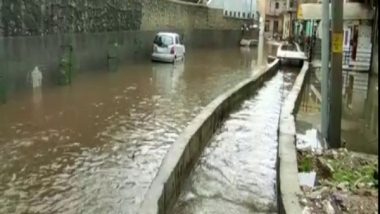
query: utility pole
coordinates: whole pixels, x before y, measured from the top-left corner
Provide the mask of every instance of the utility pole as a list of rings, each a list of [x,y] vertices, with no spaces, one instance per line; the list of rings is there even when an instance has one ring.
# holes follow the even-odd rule
[[[329,57],[330,49],[329,51],[330,31],[330,25],[329,0],[322,0],[322,24],[321,57],[321,70],[322,74],[321,89],[321,94],[322,98],[321,105],[321,132],[324,139],[328,139],[328,134],[329,112],[329,99],[328,95],[329,85]]]
[[[259,23],[259,37],[258,52],[258,56],[257,65],[260,66],[265,65],[264,60],[263,52],[264,50],[264,39],[265,25],[266,7],[266,2],[264,1],[260,1],[258,4],[259,9],[260,13],[260,17],[258,17]]]
[[[342,105],[342,63],[343,41],[343,1],[339,0],[331,0],[332,22],[332,46],[331,65],[329,94],[331,99],[330,106],[330,110],[328,132],[328,136],[327,140],[331,148],[339,148],[341,145],[341,127]]]

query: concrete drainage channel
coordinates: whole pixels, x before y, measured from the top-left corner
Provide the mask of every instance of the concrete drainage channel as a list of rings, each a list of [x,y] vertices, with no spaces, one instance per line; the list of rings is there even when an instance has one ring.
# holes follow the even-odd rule
[[[306,83],[305,78],[307,77],[309,68],[309,63],[305,61],[300,73],[297,78],[290,93],[288,95],[282,107],[281,112],[278,132],[279,136],[277,168],[277,181],[278,203],[279,213],[295,214],[302,213],[302,209],[298,197],[301,193],[298,177],[297,159],[295,146],[296,140],[295,114],[297,111],[300,103],[302,92]]]
[[[243,100],[249,96],[252,92],[261,87],[264,82],[272,77],[277,71],[279,64],[278,60],[275,60],[265,69],[258,72],[250,78],[240,83],[230,90],[213,100],[190,124],[184,131],[178,139],[172,146],[166,155],[156,176],[146,194],[139,213],[148,214],[166,213],[167,210],[173,206],[180,193],[183,184],[202,152],[204,148],[215,132],[221,125],[223,121],[236,106]]]
[[[256,90],[259,88],[277,72],[279,65],[279,61],[275,59],[267,68],[262,70],[249,79],[240,83],[232,89],[221,95],[208,105],[190,124],[170,149],[162,163],[159,171],[146,194],[139,213],[148,214],[166,213],[171,210],[179,195],[183,186],[184,182],[188,177],[206,146],[214,134],[221,126],[228,115]],[[297,77],[296,83],[298,86],[300,77]],[[294,94],[294,87],[291,94]],[[301,72],[300,76],[306,72]]]

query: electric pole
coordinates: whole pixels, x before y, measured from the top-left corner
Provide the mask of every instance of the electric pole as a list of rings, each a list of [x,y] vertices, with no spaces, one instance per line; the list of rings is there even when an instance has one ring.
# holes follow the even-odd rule
[[[321,94],[322,98],[321,105],[321,131],[323,138],[327,140],[328,136],[329,111],[329,99],[328,95],[329,85],[329,57],[330,49],[329,51],[330,31],[330,25],[329,4],[329,0],[323,0],[322,5],[322,24],[321,57],[321,70],[322,74],[321,87]]]
[[[328,136],[327,140],[331,148],[339,148],[341,145],[341,127],[342,105],[342,63],[343,41],[343,1],[339,0],[331,0],[332,22],[332,45],[331,66],[329,90],[330,104],[330,110],[328,132]]]

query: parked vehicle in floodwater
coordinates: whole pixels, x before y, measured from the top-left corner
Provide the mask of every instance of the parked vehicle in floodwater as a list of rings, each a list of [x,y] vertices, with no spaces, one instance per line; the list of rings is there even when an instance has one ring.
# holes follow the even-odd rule
[[[286,43],[282,43],[278,48],[277,53],[277,58],[281,59],[280,60],[280,62],[287,61],[293,62],[294,61],[298,62],[299,65],[302,65],[304,60],[308,59],[307,58],[304,52],[303,52],[298,44],[294,42],[284,42]]]
[[[185,47],[179,35],[180,34],[168,32],[160,32],[155,36],[154,40],[152,58],[153,61],[167,62],[172,63],[179,60],[183,60],[185,55]]]

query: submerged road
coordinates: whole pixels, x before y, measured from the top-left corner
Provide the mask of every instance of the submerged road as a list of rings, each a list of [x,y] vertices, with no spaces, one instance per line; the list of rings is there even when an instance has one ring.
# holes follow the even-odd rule
[[[257,56],[257,50],[237,49],[224,50],[190,50],[183,64],[172,65],[168,64],[154,64],[150,62],[122,64],[116,72],[99,71],[95,72],[85,72],[77,76],[70,87],[44,87],[39,90],[18,92],[11,97],[7,104],[0,106],[0,213],[134,213],[141,202],[146,191],[157,172],[163,158],[171,144],[175,141],[180,133],[201,109],[221,93],[252,74],[252,60]]]
[[[196,214],[207,213],[230,214],[269,213],[277,213],[276,178],[276,162],[278,141],[277,132],[280,113],[283,100],[290,91],[300,68],[286,68],[281,70],[270,80],[251,98],[244,102],[238,110],[230,115],[221,128],[213,137],[203,153],[186,183],[172,213],[179,214]]]

